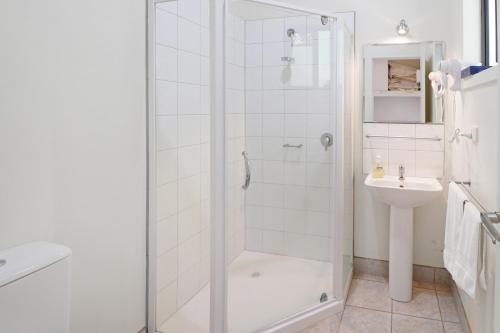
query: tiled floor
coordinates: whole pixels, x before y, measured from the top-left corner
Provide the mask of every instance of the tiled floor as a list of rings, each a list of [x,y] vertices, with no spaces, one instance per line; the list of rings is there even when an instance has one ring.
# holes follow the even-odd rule
[[[451,291],[448,286],[431,283],[414,282],[413,301],[406,303],[394,301],[390,299],[388,291],[388,281],[384,277],[366,274],[354,275],[344,312],[324,322],[300,332],[303,333],[464,333],[459,322],[459,315]]]

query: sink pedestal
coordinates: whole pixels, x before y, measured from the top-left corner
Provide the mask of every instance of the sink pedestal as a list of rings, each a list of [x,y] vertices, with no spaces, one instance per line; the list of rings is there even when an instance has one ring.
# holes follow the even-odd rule
[[[407,302],[411,301],[412,296],[413,254],[413,208],[400,208],[391,205],[390,210],[390,237],[389,276],[389,289],[390,297],[396,301]]]

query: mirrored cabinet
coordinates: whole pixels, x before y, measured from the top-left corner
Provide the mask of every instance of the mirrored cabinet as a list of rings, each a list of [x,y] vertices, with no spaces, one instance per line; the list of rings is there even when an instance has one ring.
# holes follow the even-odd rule
[[[437,68],[444,55],[444,44],[440,42],[424,42],[422,43],[394,44],[381,44],[365,45],[364,50],[364,122],[402,123],[442,123],[443,119],[441,103],[433,97],[432,89],[427,75]]]

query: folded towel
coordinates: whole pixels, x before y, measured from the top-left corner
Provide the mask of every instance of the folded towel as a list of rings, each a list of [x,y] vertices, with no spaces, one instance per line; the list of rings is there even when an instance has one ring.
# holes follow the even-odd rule
[[[481,222],[480,213],[474,204],[466,202],[464,207],[464,211],[458,231],[458,240],[456,244],[456,252],[455,261],[450,272],[458,287],[465,291],[470,297],[475,298],[477,285],[479,280],[479,270],[481,269],[482,259],[480,246],[481,240]]]
[[[459,232],[457,225],[461,223],[464,210],[464,203],[467,199],[467,197],[463,191],[459,187],[456,183],[453,182],[449,184],[447,209],[446,218],[445,238],[443,256],[444,264],[447,269],[450,272],[455,269],[454,266]]]

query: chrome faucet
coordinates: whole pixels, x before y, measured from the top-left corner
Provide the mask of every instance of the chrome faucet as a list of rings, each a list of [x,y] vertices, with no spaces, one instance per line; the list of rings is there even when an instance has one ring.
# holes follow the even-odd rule
[[[400,181],[404,181],[405,179],[404,172],[405,174],[405,169],[404,165],[400,164],[399,167],[399,179]]]

